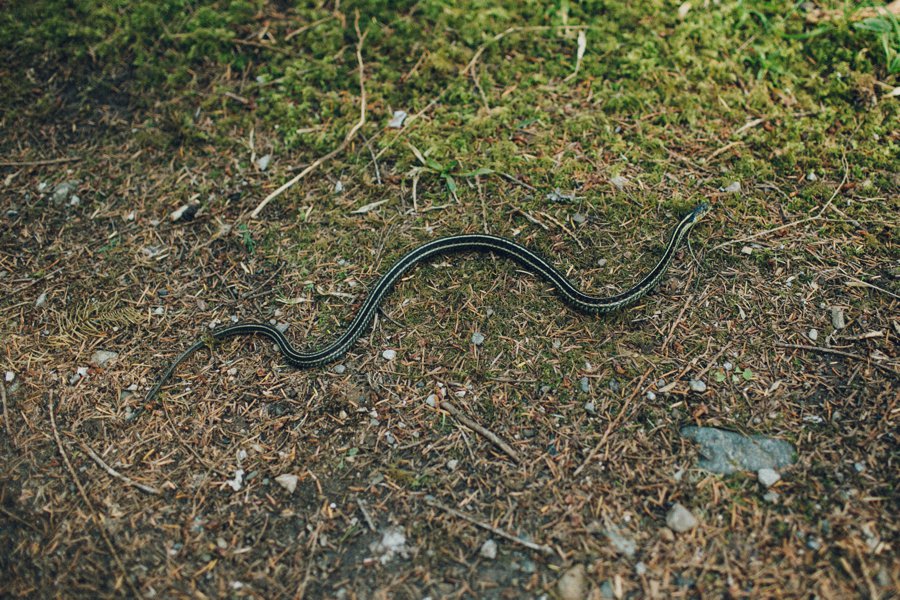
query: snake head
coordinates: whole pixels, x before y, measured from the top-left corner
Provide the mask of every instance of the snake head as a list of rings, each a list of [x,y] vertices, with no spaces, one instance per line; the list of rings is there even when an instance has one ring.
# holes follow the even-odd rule
[[[710,203],[703,201],[696,207],[693,210],[690,214],[691,223],[695,223],[699,221],[704,215],[712,210],[712,207]]]

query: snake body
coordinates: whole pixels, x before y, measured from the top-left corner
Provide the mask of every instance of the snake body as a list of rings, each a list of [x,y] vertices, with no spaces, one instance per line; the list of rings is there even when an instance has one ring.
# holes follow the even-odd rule
[[[190,346],[174,359],[148,394],[147,401],[152,400],[181,363],[198,350],[208,345],[210,341],[243,335],[262,335],[274,341],[289,365],[300,368],[313,368],[332,362],[344,355],[371,323],[378,308],[399,279],[417,264],[439,255],[467,251],[491,253],[510,258],[539,275],[553,285],[563,300],[577,310],[590,314],[605,314],[633,304],[650,292],[658,283],[670,265],[678,248],[701,217],[711,209],[708,203],[702,203],[684,217],[675,228],[661,258],[651,271],[630,289],[610,297],[599,297],[584,293],[576,287],[557,269],[532,251],[506,238],[480,234],[468,234],[440,238],[424,244],[410,251],[399,260],[377,281],[349,326],[334,342],[324,348],[310,352],[299,352],[279,329],[264,323],[254,322],[241,323],[216,329]]]

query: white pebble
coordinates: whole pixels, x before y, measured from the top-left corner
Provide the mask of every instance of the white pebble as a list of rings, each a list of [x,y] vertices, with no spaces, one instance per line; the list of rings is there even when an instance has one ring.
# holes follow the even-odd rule
[[[495,541],[491,539],[487,539],[481,547],[479,554],[484,558],[491,560],[495,559],[497,555],[497,545]]]
[[[459,461],[456,459],[451,459],[447,462],[446,466],[449,471],[453,471],[458,467]]]
[[[685,507],[679,503],[675,503],[667,514],[666,521],[667,526],[672,530],[679,533],[686,532],[696,527],[699,523],[695,516]]]
[[[485,340],[485,336],[481,333],[476,331],[472,336],[471,339],[472,343],[477,346],[482,344]]]
[[[648,401],[652,401],[656,400],[656,394],[652,391],[648,391],[646,394],[646,398]]]
[[[770,468],[762,468],[757,473],[758,479],[761,484],[767,488],[769,488],[781,479],[780,473]]]
[[[831,317],[833,326],[837,329],[844,329],[846,326],[846,322],[844,313],[842,308],[838,307],[831,307]]]
[[[39,308],[43,307],[46,303],[47,298],[47,294],[48,293],[44,292],[40,294],[35,303],[35,308]]]
[[[817,329],[813,328],[809,330],[808,335],[809,339],[815,342],[818,338],[818,333]]]
[[[730,193],[739,193],[742,189],[740,181],[734,181],[724,188],[724,191]]]
[[[9,383],[13,381],[15,379],[15,375],[13,371],[6,371],[4,376],[5,382]]]
[[[394,360],[396,357],[396,351],[392,349],[388,349],[388,350],[383,351],[382,355],[384,359],[390,361],[390,360]]]
[[[563,600],[584,600],[587,590],[586,574],[584,565],[578,564],[566,571],[560,579],[557,585],[559,598]]]
[[[612,183],[617,189],[621,190],[629,183],[628,179],[622,176],[615,176],[610,179],[610,183]]]
[[[689,386],[692,391],[700,393],[705,392],[707,388],[706,384],[701,380],[695,380],[691,379],[689,383]]]
[[[346,370],[346,366],[342,364],[339,364],[333,367],[333,371],[337,374],[343,374]]]

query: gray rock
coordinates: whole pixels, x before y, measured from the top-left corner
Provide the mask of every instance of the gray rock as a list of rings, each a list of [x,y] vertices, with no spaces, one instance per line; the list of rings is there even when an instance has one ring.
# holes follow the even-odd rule
[[[696,527],[699,523],[695,516],[685,507],[679,503],[675,503],[669,511],[666,517],[666,524],[672,530],[679,533],[687,532]]]
[[[763,495],[763,499],[767,502],[773,504],[777,503],[780,497],[778,493],[774,491],[769,491]]]
[[[757,475],[759,481],[764,487],[769,488],[782,478],[779,473],[773,469],[769,468],[763,468],[758,470]]]
[[[338,364],[333,367],[333,372],[337,374],[343,374],[346,370],[346,366],[342,364]]]
[[[382,537],[380,541],[371,543],[369,547],[372,552],[377,555],[379,562],[383,565],[388,563],[398,556],[405,558],[408,557],[410,549],[407,545],[407,540],[404,528],[400,526],[389,526],[382,531]]]
[[[818,333],[817,329],[813,328],[811,328],[808,333],[808,336],[810,340],[815,342],[818,338]]]
[[[692,379],[689,383],[689,386],[692,391],[700,393],[707,391],[707,386],[705,382],[701,380],[696,380]]]
[[[471,341],[474,345],[479,346],[484,342],[485,336],[481,333],[476,331],[471,337]]]
[[[582,600],[586,597],[587,587],[586,573],[584,565],[578,564],[566,571],[560,579],[557,585],[557,590],[561,600]]]
[[[276,477],[275,480],[278,484],[290,493],[292,493],[295,491],[297,484],[299,480],[298,476],[291,474],[283,474]]]
[[[644,576],[647,572],[647,565],[642,561],[635,564],[635,573],[639,576]]]
[[[112,351],[98,350],[91,355],[90,364],[97,367],[104,367],[111,361],[118,357],[118,353]]]
[[[843,309],[839,307],[831,307],[831,318],[834,328],[838,330],[843,329],[846,327],[845,317]]]
[[[576,213],[572,215],[572,221],[576,224],[582,224],[586,222],[586,217],[580,213]]]
[[[269,165],[272,158],[272,154],[266,154],[256,160],[256,164],[257,168],[261,171],[266,171]]]
[[[637,543],[625,534],[622,529],[610,521],[606,521],[605,526],[605,534],[614,548],[620,553],[630,558],[634,556],[637,551]]]
[[[403,127],[404,122],[408,116],[406,112],[402,110],[397,110],[393,112],[393,115],[388,124],[389,128],[399,129]]]
[[[724,188],[724,191],[730,193],[739,193],[742,188],[740,181],[734,181]]]
[[[605,580],[600,586],[600,595],[603,600],[611,600],[615,599],[615,594],[613,586],[609,580]]]
[[[681,435],[700,444],[698,467],[715,473],[730,474],[739,471],[758,471],[765,468],[778,469],[788,467],[796,461],[796,451],[789,442],[760,435],[747,436],[734,432],[708,427],[686,426],[680,430]]]
[[[43,307],[46,303],[47,299],[47,294],[46,292],[42,292],[39,296],[35,302],[35,308],[39,308]]]
[[[656,394],[652,391],[648,391],[646,394],[646,399],[651,402],[656,400]]]
[[[590,414],[596,414],[596,409],[595,405],[593,401],[586,401],[583,406],[584,410]]]
[[[77,188],[78,182],[76,181],[71,181],[67,182],[64,182],[57,185],[52,194],[52,201],[57,204],[61,204],[67,200],[73,195]]]
[[[817,175],[814,171],[810,171],[806,176],[806,180],[812,182],[819,180]]]
[[[382,352],[382,355],[384,359],[390,361],[390,360],[394,360],[396,357],[396,351],[391,349],[387,349]]]
[[[430,407],[434,408],[437,404],[436,395],[434,394],[430,394],[426,399],[426,404]]]
[[[622,176],[615,176],[610,179],[610,183],[612,183],[617,189],[622,190],[629,183],[628,179]]]
[[[453,471],[458,467],[459,463],[460,462],[456,459],[451,459],[447,461],[446,467],[449,471]]]
[[[579,379],[579,384],[581,391],[586,393],[590,391],[590,383],[588,378],[587,377],[583,377]]]
[[[484,558],[491,560],[495,559],[497,555],[498,548],[496,542],[491,539],[487,539],[483,544],[480,549],[479,554]]]

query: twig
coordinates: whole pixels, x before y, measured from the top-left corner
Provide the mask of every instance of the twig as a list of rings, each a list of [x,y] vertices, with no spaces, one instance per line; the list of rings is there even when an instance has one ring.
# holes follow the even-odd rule
[[[544,31],[556,29],[565,30],[584,30],[590,28],[586,26],[527,26],[525,27],[511,27],[496,35],[490,40],[479,47],[473,57],[462,71],[460,75],[465,75],[473,70],[477,62],[488,46],[497,43],[505,37],[514,33]]]
[[[879,291],[888,295],[896,299],[900,300],[900,296],[888,290],[855,277],[848,274],[841,269],[837,269],[842,273],[849,279],[857,284],[857,285],[870,288]]]
[[[849,167],[845,157],[841,157],[844,165],[844,173],[841,183],[838,185],[829,199],[818,211],[814,216],[801,219],[783,225],[741,238],[720,243],[710,250],[713,251],[736,244],[745,242],[764,237],[772,233],[797,226],[805,223],[822,219],[822,213],[831,206],[834,200],[848,179]]]
[[[536,188],[524,182],[510,174],[503,172],[497,172],[501,177],[513,183],[523,187],[530,191],[535,192],[538,190]]]
[[[362,138],[371,156],[378,185],[381,185],[382,183],[377,157],[374,152],[371,145],[369,140],[363,135]]]
[[[362,48],[367,34],[361,34],[359,28],[359,16],[357,12],[355,24],[358,40],[356,51],[358,66],[360,89],[360,117],[358,122],[349,130],[341,144],[331,152],[316,160],[293,178],[268,195],[250,214],[251,218],[256,218],[269,203],[298,182],[311,172],[343,151],[355,137],[357,133],[366,123],[367,100],[364,79],[364,63],[362,57]]]
[[[141,594],[130,578],[123,562],[116,550],[110,537],[88,497],[85,490],[72,465],[62,443],[57,429],[54,412],[53,391],[51,390],[48,395],[48,408],[53,436],[62,458],[73,481],[79,493],[98,529],[114,560],[121,571],[124,580],[134,598],[140,598]]]
[[[857,354],[826,347],[822,347],[796,344],[790,344],[777,342],[775,345],[781,348],[803,350],[827,354],[831,354],[862,361],[867,362],[873,366],[895,376],[900,376],[900,371],[894,369],[889,366],[876,362],[870,358]]]
[[[448,412],[463,424],[484,436],[509,456],[517,463],[521,463],[521,460],[515,450],[495,434],[467,417],[452,404],[448,401],[442,400],[438,406]]]
[[[477,519],[469,514],[445,505],[433,498],[426,497],[425,502],[430,506],[437,508],[482,528],[498,536],[549,556],[555,555],[555,551],[549,546],[528,541]]]
[[[74,156],[76,157],[67,157],[61,158],[30,161],[4,161],[0,162],[0,167],[38,166],[58,164],[63,163],[80,161],[81,157]]]
[[[577,477],[584,469],[588,465],[589,465],[599,451],[604,445],[612,432],[616,429],[627,412],[631,402],[640,392],[644,382],[651,372],[652,368],[644,373],[632,392],[623,405],[618,415],[609,424],[597,445],[593,448],[580,466],[575,471],[573,476]]]
[[[376,531],[376,527],[366,507],[365,502],[361,498],[357,498],[357,503],[364,518],[368,526],[371,531]]]
[[[82,448],[96,463],[110,475],[121,480],[127,484],[137,488],[147,493],[157,495],[161,494],[160,490],[154,487],[137,482],[117,471],[105,463],[102,459],[90,446],[81,441]]]
[[[8,437],[12,442],[12,431],[10,423],[8,407],[7,400],[7,394],[5,384],[0,377],[0,399],[2,399],[2,405],[4,420],[5,425]]]

